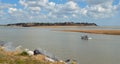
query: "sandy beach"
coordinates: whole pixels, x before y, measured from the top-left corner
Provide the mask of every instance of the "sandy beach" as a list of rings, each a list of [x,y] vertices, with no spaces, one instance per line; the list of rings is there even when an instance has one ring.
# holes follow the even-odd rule
[[[85,27],[83,26],[33,26],[31,27],[40,28],[74,28],[81,27]]]
[[[60,31],[71,32],[76,32],[89,33],[98,34],[102,34],[115,35],[120,35],[120,30],[62,30]],[[43,28],[72,28],[81,27],[85,27],[85,26],[36,26],[34,27]],[[87,27],[89,26],[86,26],[86,28]]]
[[[120,35],[120,30],[62,30],[60,31],[71,32],[77,32],[88,33],[99,34],[103,34],[116,35]]]
[[[89,33],[98,34],[102,34],[115,35],[120,35],[120,30],[107,30],[101,29],[97,30],[97,29],[90,30],[84,29],[86,30],[61,30],[59,31],[70,32],[76,32]],[[33,26],[31,27],[38,28],[72,28],[85,27],[90,27],[88,26]],[[56,31],[57,31],[57,30],[56,29]]]

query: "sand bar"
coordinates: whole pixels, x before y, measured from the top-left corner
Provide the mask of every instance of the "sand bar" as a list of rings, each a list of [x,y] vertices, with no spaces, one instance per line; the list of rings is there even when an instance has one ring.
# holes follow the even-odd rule
[[[120,35],[120,30],[62,30],[60,31],[71,32],[77,32],[88,33],[99,34],[103,34],[116,35]]]

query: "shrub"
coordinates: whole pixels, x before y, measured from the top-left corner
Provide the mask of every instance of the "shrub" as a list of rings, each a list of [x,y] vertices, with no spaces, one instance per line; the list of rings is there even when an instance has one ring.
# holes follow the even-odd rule
[[[23,51],[23,52],[18,55],[27,56],[30,55],[25,51]]]

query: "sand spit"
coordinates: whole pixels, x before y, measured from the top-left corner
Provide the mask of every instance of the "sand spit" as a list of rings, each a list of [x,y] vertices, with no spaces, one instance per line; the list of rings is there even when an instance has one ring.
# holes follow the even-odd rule
[[[60,31],[69,32],[76,32],[89,33],[98,34],[102,34],[115,35],[120,35],[120,30],[62,30]]]

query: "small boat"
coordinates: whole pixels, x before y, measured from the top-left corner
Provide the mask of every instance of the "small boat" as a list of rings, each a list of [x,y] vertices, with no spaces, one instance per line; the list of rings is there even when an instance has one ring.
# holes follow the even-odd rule
[[[83,35],[85,36],[81,36],[81,39],[84,40],[88,40],[89,39],[87,35]]]
[[[85,35],[80,37],[82,38],[80,39],[85,40],[89,40],[93,38],[86,36],[88,35]]]

